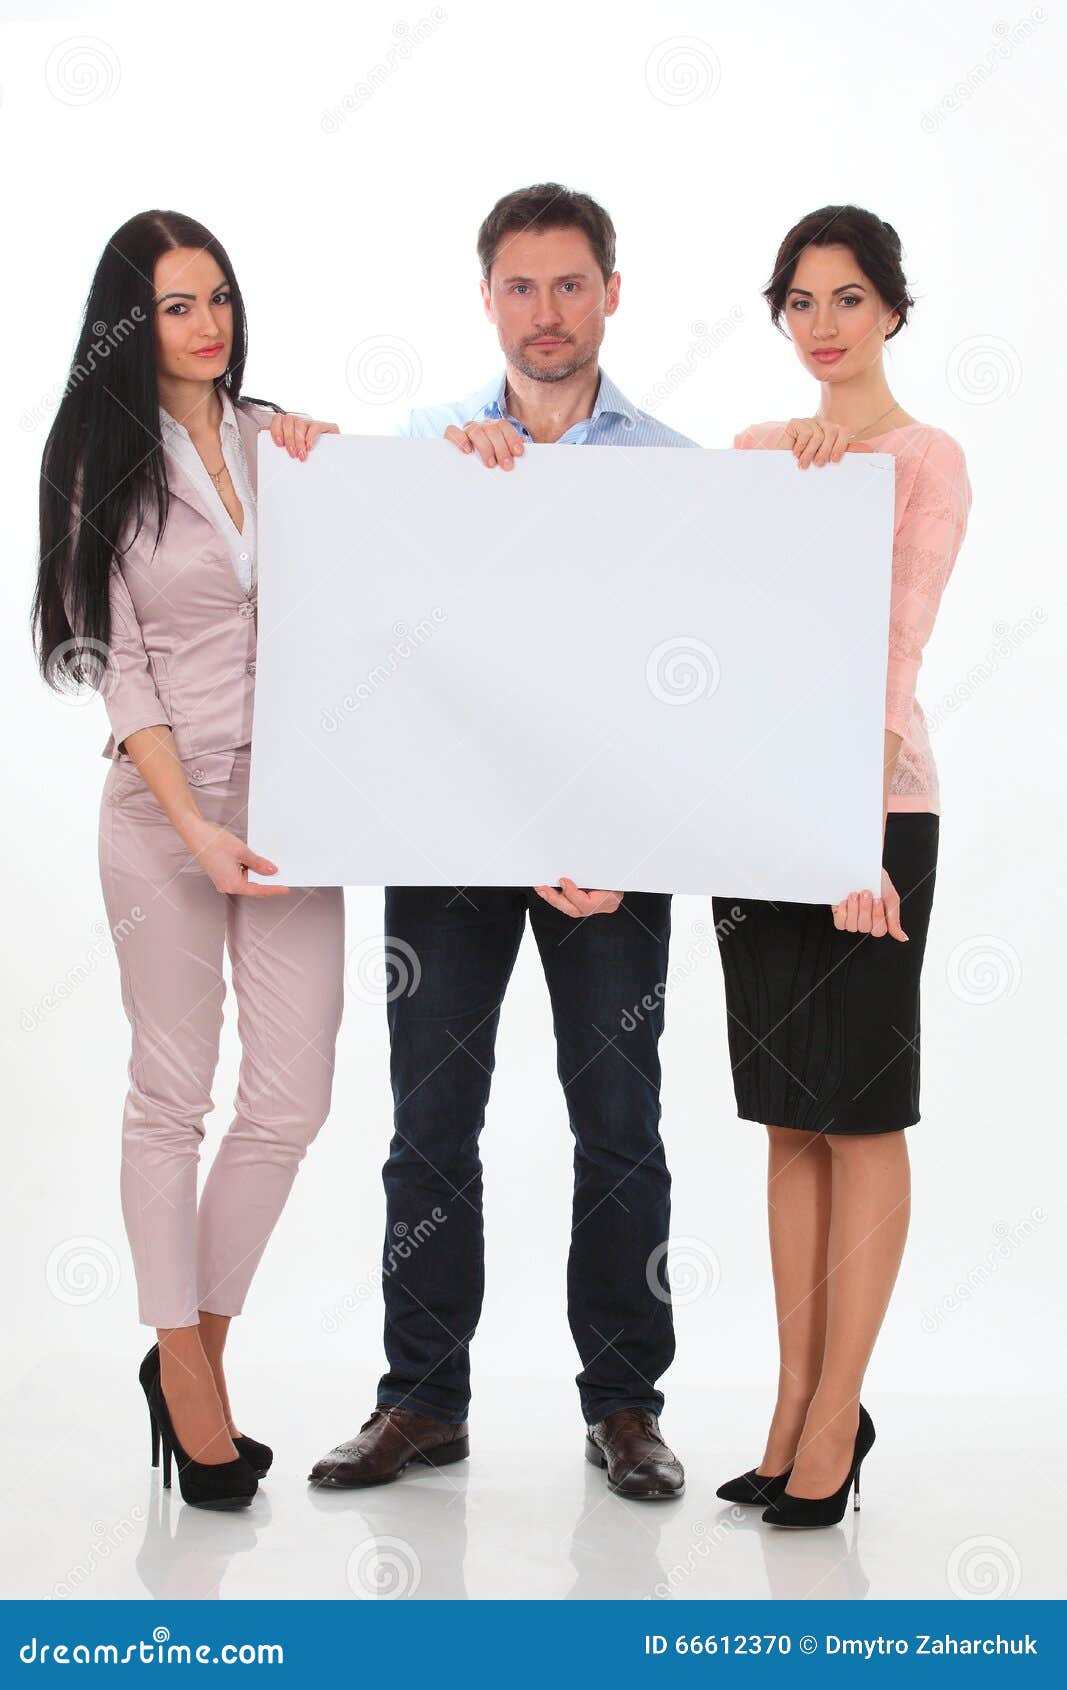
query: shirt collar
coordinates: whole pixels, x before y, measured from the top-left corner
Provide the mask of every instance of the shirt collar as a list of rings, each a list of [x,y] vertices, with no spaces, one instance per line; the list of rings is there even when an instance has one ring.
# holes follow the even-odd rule
[[[637,421],[637,415],[635,409],[602,368],[598,390],[589,422],[593,423],[602,415],[612,415],[622,417],[631,427]],[[503,418],[506,414],[504,404],[506,370],[477,394],[478,405],[475,415],[487,418]]]

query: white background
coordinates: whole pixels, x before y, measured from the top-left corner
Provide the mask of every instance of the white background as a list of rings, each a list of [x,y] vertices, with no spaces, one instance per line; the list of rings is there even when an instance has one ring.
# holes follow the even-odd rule
[[[446,3],[437,24],[362,97],[358,91],[432,10],[414,5],[90,9],[42,6],[8,29],[0,123],[5,163],[3,708],[6,731],[3,1248],[11,1495],[23,1512],[8,1590],[46,1595],[91,1542],[88,1520],[124,1518],[147,1487],[134,1289],[118,1204],[119,1133],[128,1039],[95,871],[104,708],[63,706],[35,679],[28,638],[38,462],[95,264],[107,235],[136,210],[172,206],[205,221],[231,252],[250,313],[246,390],[366,433],[388,432],[410,406],[458,398],[501,366],[478,296],[474,234],[497,196],[549,177],[593,193],[616,219],[623,290],[602,363],[630,397],[705,445],[724,445],[749,421],[811,412],[817,396],[758,297],[782,234],[810,208],[854,199],[899,228],[917,310],[889,351],[889,381],[906,409],[962,441],[975,491],[971,526],[919,680],[943,788],[941,854],[923,987],[923,1121],[909,1132],[916,1181],[911,1239],[865,1395],[885,1431],[863,1479],[874,1545],[872,1594],[944,1595],[953,1547],[977,1533],[1007,1544],[1018,1595],[1052,1594],[1034,1533],[1047,1508],[1063,1350],[1052,1327],[1062,1282],[1062,669],[1062,20],[1046,11],[946,2],[853,10],[695,3],[634,7]],[[664,1134],[673,1171],[679,1286],[690,1256],[701,1295],[681,1298],[665,1428],[688,1463],[694,1506],[759,1455],[775,1374],[774,1323],[765,1239],[763,1130],[734,1116],[718,964],[705,902],[678,899],[664,1042]],[[305,1463],[360,1425],[380,1370],[380,1301],[362,1293],[379,1257],[390,1105],[384,1008],[364,980],[381,923],[380,893],[349,894],[349,988],[332,1117],[309,1155],[258,1277],[233,1350],[253,1432],[271,1437],[271,1406],[295,1416],[286,1462],[299,1512]],[[505,1454],[530,1405],[565,1474],[579,1465],[573,1354],[563,1315],[571,1150],[537,955],[527,941],[505,1005],[486,1135],[488,1295],[474,1354],[483,1442]],[[108,1444],[68,1542],[50,1550],[33,1522],[54,1467],[35,1438],[51,1411],[65,1448],[73,1379],[80,1435],[109,1433],[134,1477],[116,1494]],[[558,1546],[512,1591],[473,1512],[467,1528],[469,1593],[566,1594]],[[341,1570],[313,1587],[248,1555],[235,1564],[223,1594],[350,1594]],[[209,1143],[226,1127],[238,1052],[228,1025]],[[605,1593],[642,1594],[642,1572],[627,1584],[617,1538],[607,1538]],[[941,1534],[923,1565],[907,1508],[919,1495]],[[743,1595],[767,1595],[763,1564],[722,1574]],[[1000,1474],[1010,1520],[979,1508]],[[126,1593],[100,1568],[83,1594]]]

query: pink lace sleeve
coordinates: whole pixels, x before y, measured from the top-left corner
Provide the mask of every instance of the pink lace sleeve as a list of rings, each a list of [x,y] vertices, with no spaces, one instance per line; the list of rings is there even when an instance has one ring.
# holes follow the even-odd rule
[[[923,649],[931,633],[940,601],[964,536],[972,496],[962,449],[950,436],[938,433],[931,439],[918,466],[895,536],[893,555],[885,729],[904,737],[909,724]],[[898,456],[898,475],[904,470],[905,459]]]

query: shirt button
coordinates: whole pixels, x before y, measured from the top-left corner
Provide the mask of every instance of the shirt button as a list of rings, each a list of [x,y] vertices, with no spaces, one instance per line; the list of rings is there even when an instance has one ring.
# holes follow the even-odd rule
[[[238,607],[238,613],[247,618],[253,615],[255,610],[255,605],[248,601],[244,601]]]
[[[250,676],[254,676],[256,672],[256,663],[254,660],[246,663],[246,671]]]
[[[202,783],[205,777],[205,773],[203,769],[197,768],[190,772],[189,779],[192,784],[198,784]]]
[[[248,561],[249,557],[249,553],[240,553],[240,561]]]

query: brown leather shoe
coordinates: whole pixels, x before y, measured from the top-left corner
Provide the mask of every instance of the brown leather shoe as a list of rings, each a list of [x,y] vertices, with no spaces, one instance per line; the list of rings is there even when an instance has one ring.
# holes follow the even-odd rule
[[[608,1487],[615,1494],[633,1499],[656,1500],[679,1497],[684,1493],[684,1468],[660,1435],[658,1417],[650,1410],[624,1409],[587,1428],[586,1457],[592,1464],[607,1468]]]
[[[383,1484],[396,1480],[411,1463],[439,1467],[460,1461],[469,1455],[468,1423],[447,1423],[395,1406],[376,1407],[355,1438],[334,1448],[314,1465],[308,1479],[318,1487],[355,1488]]]

